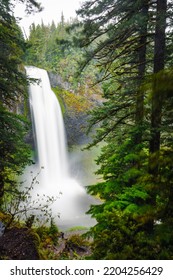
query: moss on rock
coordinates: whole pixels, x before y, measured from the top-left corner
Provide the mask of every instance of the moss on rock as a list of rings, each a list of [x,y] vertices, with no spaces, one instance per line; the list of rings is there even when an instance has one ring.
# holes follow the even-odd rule
[[[39,240],[38,235],[35,234],[32,230],[27,228],[22,228],[14,227],[6,230],[4,234],[0,237],[0,259],[17,260],[38,260],[40,259],[39,248]]]

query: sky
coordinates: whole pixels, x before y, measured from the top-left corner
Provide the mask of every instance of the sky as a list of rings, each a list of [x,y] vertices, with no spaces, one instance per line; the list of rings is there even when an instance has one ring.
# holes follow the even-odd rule
[[[44,23],[47,24],[52,22],[53,19],[55,23],[56,23],[60,22],[62,11],[66,20],[70,20],[68,19],[73,18],[77,17],[75,11],[80,8],[81,4],[86,1],[82,0],[40,0],[37,2],[40,2],[44,8],[45,9],[41,12],[34,15],[26,15],[24,12],[24,6],[21,4],[17,4],[15,8],[15,15],[16,17],[20,17],[21,19],[19,22],[19,24],[26,35],[27,37],[29,34],[29,26],[34,22],[35,24],[39,24],[43,20]]]

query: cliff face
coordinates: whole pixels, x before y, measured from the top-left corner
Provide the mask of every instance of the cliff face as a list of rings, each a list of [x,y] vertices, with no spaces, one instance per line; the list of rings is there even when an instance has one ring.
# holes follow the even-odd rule
[[[58,87],[62,88],[66,90],[70,90],[71,86],[70,83],[63,81],[63,80],[60,75],[50,72],[48,72],[48,74],[50,81],[51,85],[53,88],[58,86]]]
[[[76,145],[83,145],[89,143],[91,139],[91,136],[87,134],[89,116],[89,112],[95,105],[100,105],[103,101],[101,97],[100,92],[97,94],[90,91],[85,85],[77,91],[72,90],[72,87],[70,83],[64,81],[59,75],[54,73],[48,72],[49,77],[51,86],[57,97],[60,103],[63,114],[67,138],[68,147]],[[26,141],[35,149],[33,138],[33,133],[31,129],[28,133]],[[29,112],[29,103],[26,107]]]
[[[88,117],[86,113],[77,113],[72,115],[68,110],[65,114],[64,119],[67,137],[68,146],[76,145],[80,145],[85,144],[89,142],[90,138],[86,133],[88,124],[87,119],[88,121]]]
[[[71,86],[69,82],[64,82],[61,77],[57,74],[52,73],[48,73],[51,85],[59,100],[61,105],[63,108],[63,112],[66,131],[67,137],[68,146],[79,145],[88,143],[90,141],[90,137],[87,133],[88,121],[89,118],[88,111],[99,102],[98,99],[94,99],[92,94],[87,94],[87,92],[81,93],[71,90]]]

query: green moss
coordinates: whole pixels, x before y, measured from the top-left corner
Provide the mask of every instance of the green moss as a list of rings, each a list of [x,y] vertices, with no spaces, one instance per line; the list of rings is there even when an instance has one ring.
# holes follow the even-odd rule
[[[0,221],[2,221],[6,226],[8,224],[11,219],[11,215],[6,213],[4,213],[0,211]]]
[[[58,233],[59,231],[57,227],[54,223],[55,222],[51,222],[51,226],[50,227],[42,226],[36,229],[36,231],[40,238],[42,243],[45,244],[50,244],[57,245],[58,243]]]
[[[40,244],[41,240],[39,236],[34,230],[30,229],[29,228],[28,233],[31,237],[33,242],[37,249],[38,251]]]
[[[68,230],[70,232],[84,230],[88,230],[88,228],[83,226],[75,226],[77,227],[73,227]]]
[[[63,115],[65,112],[65,107],[63,99],[61,95],[63,90],[58,87],[54,87],[56,88],[52,88],[52,89],[56,96],[59,102],[61,109]]]
[[[75,246],[77,247],[80,246],[78,247],[83,246],[89,246],[89,242],[82,236],[77,234],[72,235],[70,238],[69,238],[67,242],[69,246],[74,247],[72,246],[76,247]]]
[[[67,108],[76,114],[77,113],[86,112],[90,109],[91,105],[89,100],[85,97],[82,95],[78,95],[72,92],[62,89],[58,88],[60,87],[54,87],[56,88],[52,88],[59,101],[63,115],[65,111],[65,106],[67,106]]]

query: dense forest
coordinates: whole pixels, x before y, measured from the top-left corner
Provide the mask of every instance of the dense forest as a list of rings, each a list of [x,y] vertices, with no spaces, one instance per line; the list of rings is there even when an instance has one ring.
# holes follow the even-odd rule
[[[102,150],[96,161],[99,167],[97,173],[102,179],[99,183],[87,187],[88,193],[101,199],[101,204],[91,206],[89,212],[97,221],[96,225],[89,229],[87,234],[93,239],[89,259],[173,259],[173,163],[173,147],[172,134],[173,120],[172,116],[173,100],[172,64],[173,56],[173,0],[141,0],[137,1],[125,0],[115,0],[85,1],[77,12],[78,18],[66,22],[62,13],[61,21],[57,25],[53,22],[49,24],[31,25],[29,38],[25,40],[13,14],[14,6],[7,0],[3,0],[0,4],[0,69],[1,73],[0,82],[1,95],[0,100],[1,163],[0,168],[0,219],[9,226],[15,219],[8,206],[15,198],[26,199],[20,189],[17,178],[31,161],[31,151],[26,140],[27,130],[29,126],[27,103],[27,88],[29,81],[25,74],[24,65],[33,65],[58,74],[70,87],[69,93],[65,94],[68,100],[74,98],[70,93],[74,93],[76,105],[80,111],[80,106],[88,112],[88,132],[92,131],[93,138],[85,149],[89,149],[102,142]],[[32,0],[25,1],[19,0],[26,3],[26,9],[28,13],[41,10],[40,4]],[[101,102],[96,102],[94,106],[84,106],[82,97],[89,98],[95,97],[95,93],[99,94]],[[51,228],[48,233],[57,233],[55,225],[51,221]],[[62,89],[58,89],[59,94],[63,95]]]

